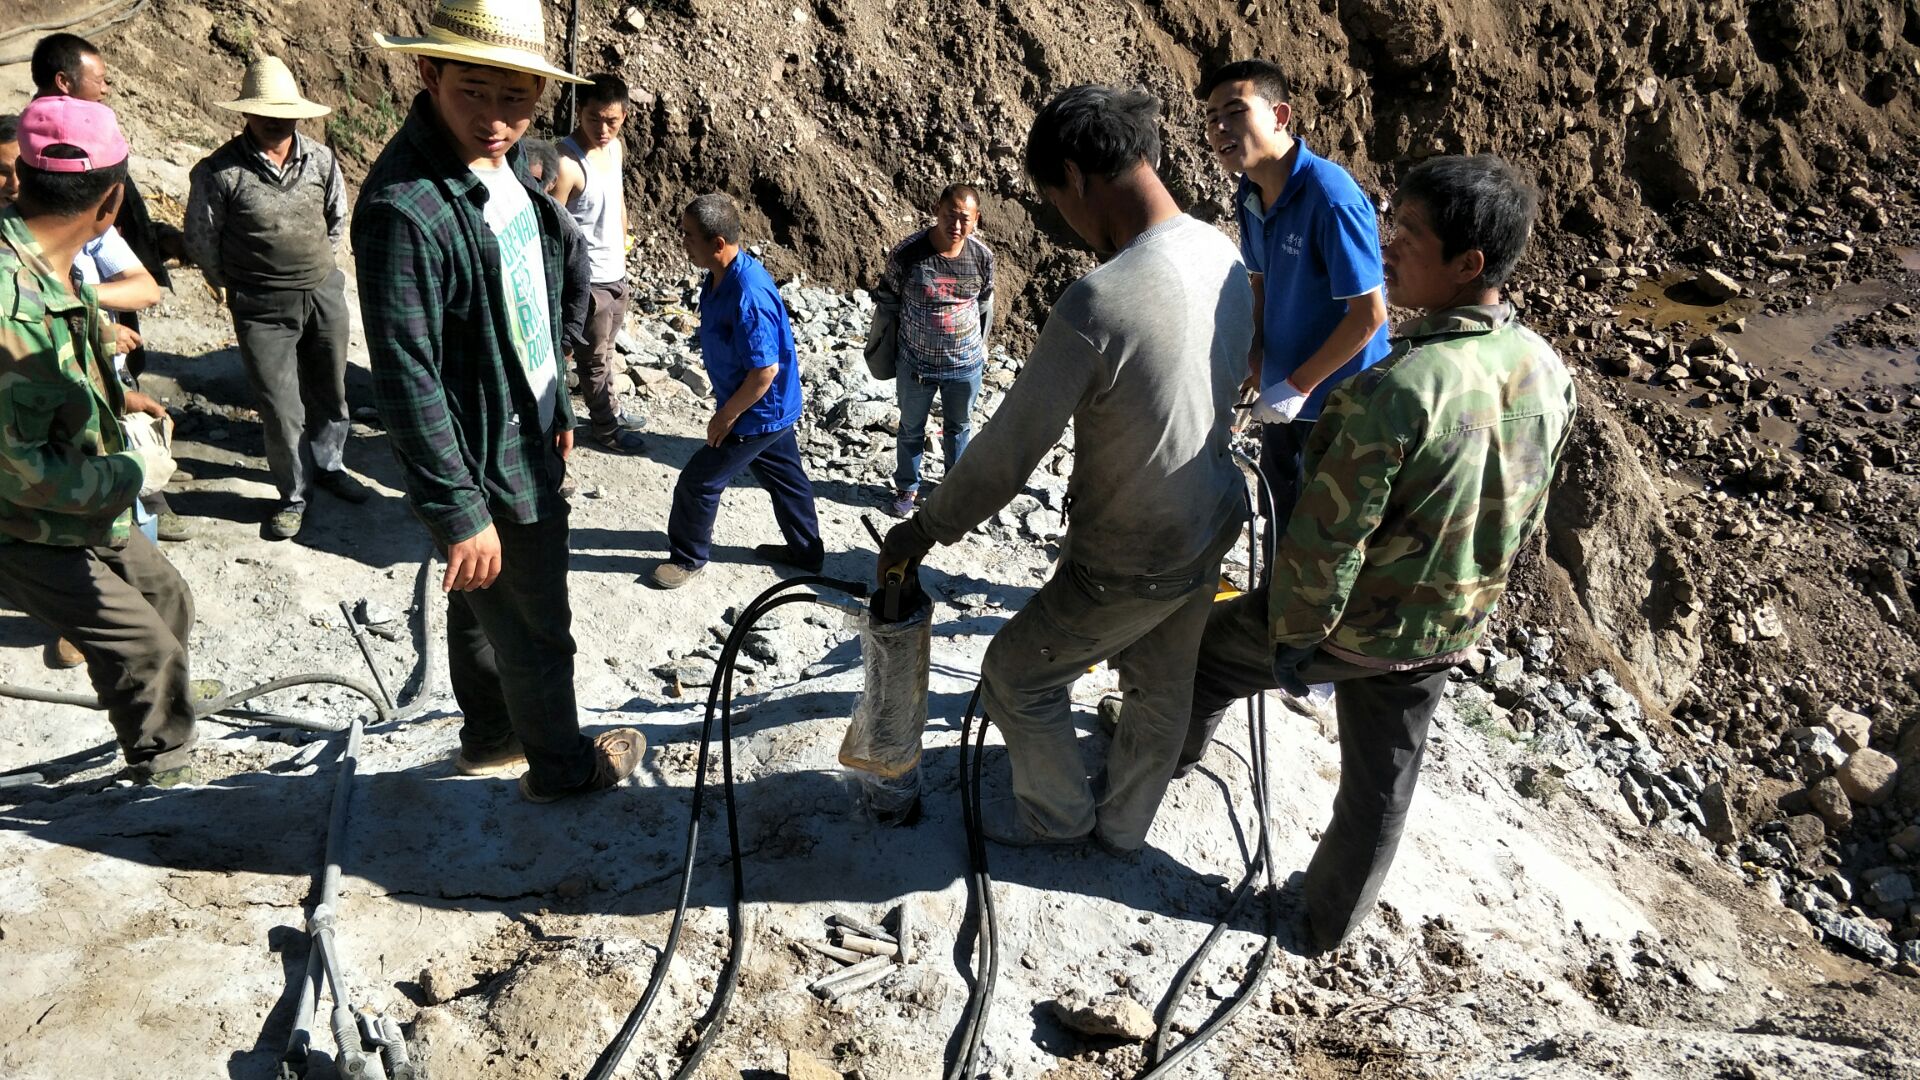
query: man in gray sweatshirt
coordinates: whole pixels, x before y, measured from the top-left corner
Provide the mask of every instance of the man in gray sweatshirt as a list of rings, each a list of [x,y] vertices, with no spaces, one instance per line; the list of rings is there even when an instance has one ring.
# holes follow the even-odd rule
[[[1157,99],[1141,91],[1079,85],[1060,94],[1039,112],[1030,131],[1024,166],[1040,191],[1082,239],[1110,258],[1060,296],[1024,369],[987,425],[920,511],[887,534],[879,559],[881,569],[923,557],[936,543],[953,543],[1009,502],[1072,420],[1076,446],[1068,496],[1069,524],[1054,577],[994,638],[983,661],[983,708],[1005,737],[1012,771],[1014,800],[986,807],[988,835],[1006,844],[1067,843],[1091,838],[1116,853],[1141,848],[1179,757],[1190,707],[1194,663],[1224,553],[1240,530],[1244,488],[1230,451],[1231,409],[1251,342],[1253,293],[1235,247],[1220,232],[1182,213],[1153,170],[1160,152]],[[1079,753],[1070,713],[1070,689],[1076,678],[1102,659],[1115,663],[1123,696],[1122,720],[1105,762],[1104,790],[1095,793]]]
[[[240,99],[218,106],[245,115],[245,130],[193,167],[185,231],[189,252],[213,289],[224,294],[233,318],[244,370],[258,401],[269,468],[281,500],[263,530],[270,539],[290,539],[302,529],[310,487],[316,483],[348,502],[364,503],[371,491],[344,470],[343,452],[350,425],[344,384],[350,319],[346,305],[344,272],[336,266],[335,252],[345,233],[347,210],[344,182],[332,151],[296,132],[297,120],[324,116],[332,110],[303,98],[289,68],[278,58],[266,57],[248,66]]]

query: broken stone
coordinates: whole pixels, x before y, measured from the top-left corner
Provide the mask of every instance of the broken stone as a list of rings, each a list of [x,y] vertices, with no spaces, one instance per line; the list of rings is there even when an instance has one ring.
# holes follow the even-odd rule
[[[1839,241],[1835,241],[1828,244],[1821,252],[1822,260],[1830,262],[1843,262],[1852,259],[1856,250],[1850,245]]]
[[[1863,806],[1876,807],[1886,802],[1894,792],[1899,766],[1893,758],[1879,751],[1868,748],[1853,752],[1837,772],[1838,782],[1852,800]]]
[[[1876,210],[1881,207],[1881,199],[1863,187],[1856,185],[1845,188],[1840,197],[1840,203],[1845,207],[1863,212]]]
[[[1920,824],[1910,824],[1890,838],[1888,842],[1890,851],[1900,858],[1910,857],[1920,852]]]
[[[1807,915],[1826,943],[1844,949],[1876,963],[1890,964],[1899,959],[1900,953],[1886,935],[1863,920],[1847,918],[1825,910],[1814,910]]]
[[[1851,825],[1853,817],[1851,802],[1837,780],[1831,776],[1822,779],[1808,788],[1809,803],[1815,811],[1825,821],[1832,832],[1838,834],[1846,831]]]
[[[843,1074],[804,1051],[787,1048],[786,1073],[787,1080],[842,1080]]]
[[[1904,903],[1915,898],[1915,889],[1912,879],[1905,873],[1891,873],[1877,879],[1870,887],[1869,891],[1876,902],[1882,904]]]
[[[1740,296],[1743,288],[1735,279],[1718,270],[1709,269],[1703,271],[1694,278],[1693,286],[1714,302],[1720,302]]]
[[[617,29],[629,33],[638,33],[645,29],[645,15],[637,6],[629,6],[623,9],[614,24]]]
[[[1833,731],[1838,745],[1849,753],[1867,747],[1872,723],[1868,717],[1836,705],[1829,707],[1822,721],[1825,727]]]
[[[1102,1038],[1117,1038],[1133,1042],[1143,1042],[1154,1035],[1156,1027],[1152,1014],[1144,1006],[1123,994],[1112,994],[1090,1003],[1079,991],[1072,991],[1049,1004],[1063,1025],[1083,1035]]]
[[[1716,843],[1732,843],[1739,837],[1732,806],[1722,782],[1716,781],[1706,785],[1699,796],[1698,803],[1703,814],[1702,832],[1710,840]]]
[[[391,608],[370,599],[362,598],[356,605],[355,617],[362,625],[371,627],[388,624],[396,620],[398,616]]]

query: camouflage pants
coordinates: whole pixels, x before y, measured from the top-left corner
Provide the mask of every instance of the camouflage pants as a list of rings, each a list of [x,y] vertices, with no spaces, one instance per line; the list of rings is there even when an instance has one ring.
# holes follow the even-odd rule
[[[19,542],[0,544],[0,596],[75,645],[85,658],[89,678],[108,715],[129,766],[142,773],[184,766],[194,730],[188,670],[188,639],[194,621],[192,596],[183,578],[143,533],[135,530],[124,548],[77,548]]]
[[[1340,742],[1341,774],[1332,817],[1307,868],[1305,893],[1308,915],[1319,946],[1333,948],[1370,912],[1397,851],[1419,775],[1429,723],[1444,690],[1450,663],[1397,672],[1359,666],[1320,650],[1298,670],[1307,684],[1333,683]],[[1180,761],[1188,769],[1202,757],[1227,708],[1239,699],[1277,687],[1267,630],[1268,590],[1265,584],[1247,594],[1213,606],[1201,644],[1194,682],[1191,719]]]

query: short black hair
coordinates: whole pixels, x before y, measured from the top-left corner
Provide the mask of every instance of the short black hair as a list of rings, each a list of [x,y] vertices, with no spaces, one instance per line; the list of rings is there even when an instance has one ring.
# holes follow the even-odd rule
[[[977,206],[981,200],[980,193],[975,186],[965,183],[953,183],[945,187],[940,193],[934,205],[937,209],[951,201],[957,203],[972,200]]]
[[[115,184],[124,183],[128,177],[128,163],[124,160],[115,164],[82,172],[54,172],[41,169],[21,161],[16,163],[19,186],[19,199],[24,211],[33,216],[74,217],[92,209]],[[60,157],[85,156],[79,148],[57,145],[47,149],[49,156]]]
[[[16,114],[0,114],[0,144],[15,142],[18,138],[18,129],[20,117]]]
[[[1071,160],[1083,173],[1109,180],[1142,161],[1155,168],[1160,158],[1159,100],[1147,91],[1082,83],[1059,93],[1038,112],[1030,128],[1024,158],[1025,172],[1041,187],[1058,188],[1066,183],[1066,165]]]
[[[528,158],[529,166],[538,166],[540,170],[540,180],[543,188],[550,191],[558,176],[560,169],[560,159],[557,146],[550,140],[538,138],[523,138],[519,144]]]
[[[1448,260],[1470,250],[1481,250],[1485,261],[1480,281],[1489,288],[1501,285],[1509,278],[1525,247],[1538,207],[1538,193],[1509,163],[1494,154],[1429,157],[1408,171],[1392,197],[1395,208],[1412,201],[1421,205],[1442,245],[1442,256]]]
[[[618,76],[610,73],[601,73],[591,76],[589,84],[576,86],[574,90],[576,111],[592,107],[597,108],[616,103],[624,108],[629,107],[631,95],[628,84]]]
[[[732,199],[721,193],[707,193],[697,197],[688,204],[684,212],[708,239],[718,238],[730,245],[738,245],[742,234],[742,225],[738,210]]]
[[[54,33],[40,39],[32,51],[30,63],[30,76],[37,90],[43,94],[56,90],[54,79],[56,75],[65,74],[72,83],[79,80],[81,59],[87,55],[99,55],[99,50],[86,39],[71,33]]]
[[[1289,102],[1290,87],[1284,74],[1278,66],[1268,61],[1257,59],[1249,59],[1226,64],[1209,74],[1197,89],[1196,96],[1204,101],[1220,86],[1226,83],[1245,81],[1253,83],[1257,91],[1272,104]]]

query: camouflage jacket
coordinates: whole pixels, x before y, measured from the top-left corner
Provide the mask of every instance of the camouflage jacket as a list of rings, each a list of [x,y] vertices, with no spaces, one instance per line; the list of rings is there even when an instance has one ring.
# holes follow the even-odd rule
[[[78,285],[79,299],[69,293],[66,268],[49,268],[38,245],[15,209],[0,210],[0,545],[20,540],[59,546],[121,546],[127,541],[133,503],[143,480],[143,467],[137,454],[127,451],[119,422],[124,402],[123,390],[109,370],[110,355],[92,287]]]
[[[1513,556],[1542,516],[1550,482],[1575,414],[1574,386],[1561,360],[1543,339],[1516,323],[1507,304],[1441,311],[1402,328],[1385,360],[1335,389],[1304,451],[1306,483],[1276,554],[1270,599],[1270,634],[1274,644],[1304,647],[1324,642],[1363,657],[1399,662],[1440,656],[1475,644],[1505,587]]]

